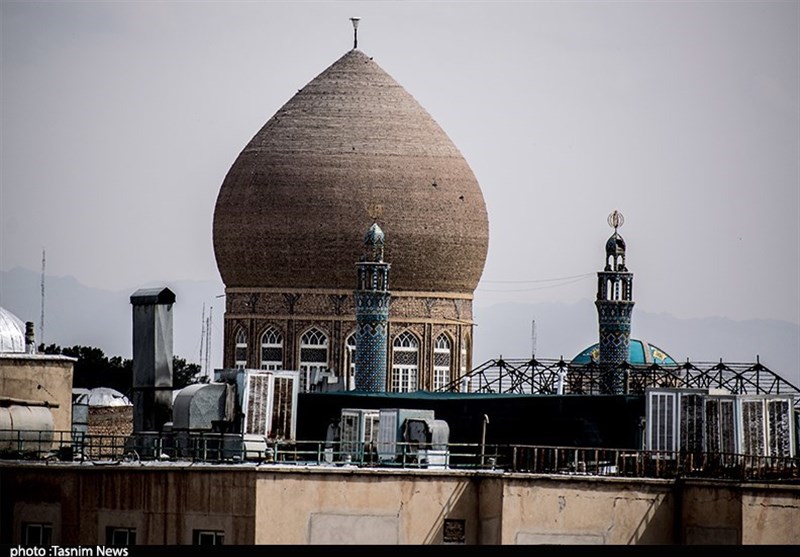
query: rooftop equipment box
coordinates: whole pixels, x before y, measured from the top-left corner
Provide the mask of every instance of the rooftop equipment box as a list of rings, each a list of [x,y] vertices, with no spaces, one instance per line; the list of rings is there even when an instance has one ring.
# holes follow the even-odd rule
[[[378,459],[383,462],[404,462],[406,457],[409,445],[404,442],[404,426],[407,419],[434,420],[434,411],[419,409],[386,409],[382,408],[379,412],[378,451]]]

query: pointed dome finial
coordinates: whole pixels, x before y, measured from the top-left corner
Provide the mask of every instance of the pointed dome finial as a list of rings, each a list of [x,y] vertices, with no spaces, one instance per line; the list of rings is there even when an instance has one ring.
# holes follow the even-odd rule
[[[354,44],[353,49],[357,49],[357,32],[358,26],[360,19],[360,17],[351,17],[350,20],[352,22],[354,33]]]
[[[383,262],[385,239],[384,233],[376,221],[373,221],[373,223],[364,237],[365,254],[364,261]]]

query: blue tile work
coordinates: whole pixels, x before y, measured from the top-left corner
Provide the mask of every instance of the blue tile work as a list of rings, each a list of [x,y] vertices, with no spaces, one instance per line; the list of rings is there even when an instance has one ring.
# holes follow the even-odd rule
[[[383,261],[384,233],[376,223],[372,224],[364,239],[364,254],[357,264],[357,288],[354,293],[357,326],[355,336],[355,389],[359,391],[382,392],[386,391],[388,328],[390,294],[388,290],[389,264]]]
[[[389,303],[390,297],[389,292],[355,292],[357,324],[355,340],[356,344],[355,355],[355,390],[360,391],[382,392],[386,390],[386,383]]]
[[[631,316],[634,303],[630,301],[597,301],[599,329],[599,362],[608,394],[624,394],[624,378],[623,371],[620,366],[625,362],[629,363],[630,349]]]
[[[604,270],[597,273],[598,277],[597,299],[595,303],[598,313],[599,337],[599,363],[604,384],[604,392],[608,394],[624,394],[625,382],[623,363],[629,363],[630,348],[631,317],[634,304],[632,299],[633,283],[633,274],[628,271],[625,262],[626,243],[616,230],[624,221],[622,215],[615,211],[609,215],[608,223],[614,228],[614,233],[606,243],[606,262]]]

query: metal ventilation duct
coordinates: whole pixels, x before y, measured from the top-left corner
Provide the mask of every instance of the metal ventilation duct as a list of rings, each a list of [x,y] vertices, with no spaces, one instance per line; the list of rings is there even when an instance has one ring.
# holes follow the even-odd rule
[[[175,431],[181,430],[198,431],[212,431],[217,423],[233,421],[235,409],[230,407],[235,404],[234,386],[223,383],[212,383],[210,384],[195,384],[182,389],[175,398],[173,408],[173,427]]]
[[[168,288],[139,289],[129,298],[133,308],[133,395],[134,417],[133,432],[161,431],[165,423],[170,422],[172,418],[172,404],[173,316],[172,307],[175,301],[175,294]]]

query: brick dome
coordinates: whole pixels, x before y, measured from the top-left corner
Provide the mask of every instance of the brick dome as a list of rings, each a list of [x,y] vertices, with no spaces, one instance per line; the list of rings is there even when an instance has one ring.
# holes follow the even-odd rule
[[[354,289],[356,264],[362,252],[364,230],[378,221],[386,236],[385,260],[392,265],[392,290],[473,293],[481,276],[488,250],[488,217],[480,186],[465,159],[443,130],[405,89],[361,51],[353,48],[300,90],[264,125],[237,157],[222,183],[214,211],[213,236],[217,265],[226,287]]]

